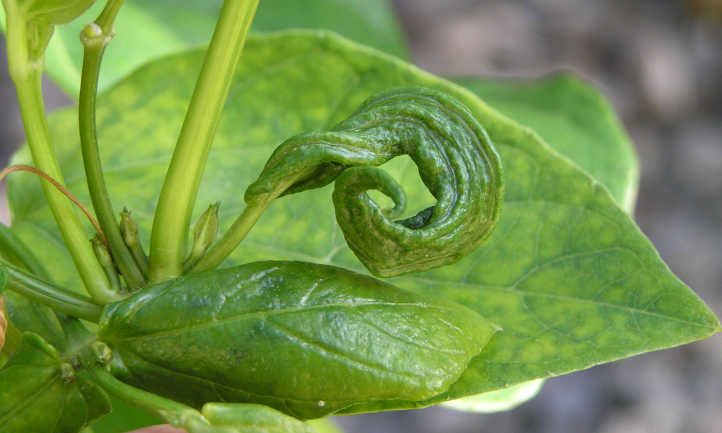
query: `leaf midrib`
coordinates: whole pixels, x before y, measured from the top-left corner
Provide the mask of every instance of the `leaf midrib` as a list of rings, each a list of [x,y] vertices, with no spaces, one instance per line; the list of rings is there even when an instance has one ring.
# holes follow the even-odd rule
[[[352,308],[375,307],[405,307],[437,310],[452,313],[452,311],[444,307],[422,303],[417,303],[368,302],[355,304],[335,303],[289,307],[283,308],[240,313],[231,317],[204,322],[181,328],[173,328],[151,333],[141,335],[125,337],[109,338],[101,333],[101,337],[105,337],[109,342],[134,341],[168,337],[179,335],[183,333],[197,331],[227,324],[238,321],[272,316],[297,312],[304,312],[332,308]]]

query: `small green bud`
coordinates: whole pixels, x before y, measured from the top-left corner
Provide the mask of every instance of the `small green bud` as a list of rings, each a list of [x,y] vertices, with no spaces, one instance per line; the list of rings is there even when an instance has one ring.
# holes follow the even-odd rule
[[[113,261],[109,251],[106,246],[104,242],[100,237],[100,235],[95,235],[91,240],[92,247],[97,259],[104,268],[108,266],[113,266]]]
[[[124,208],[120,215],[120,231],[124,241],[133,256],[134,260],[144,275],[147,276],[148,270],[148,259],[140,243],[138,226],[131,216],[131,212],[126,208]]]
[[[131,212],[126,208],[124,208],[120,215],[120,228],[121,234],[127,246],[130,247],[139,244],[138,233],[138,227],[137,223],[133,220],[131,216]]]
[[[75,375],[75,371],[72,365],[68,363],[62,363],[60,366],[60,376],[62,381],[66,383],[70,382],[74,379]]]
[[[206,211],[199,217],[193,229],[193,244],[189,256],[186,260],[186,266],[191,267],[201,258],[216,239],[219,229],[219,211],[220,203],[218,202],[210,205]]]
[[[99,263],[104,270],[113,289],[117,292],[120,288],[120,280],[114,263],[111,255],[104,241],[99,237],[101,236],[97,235],[91,239],[92,248]]]
[[[97,341],[92,344],[92,350],[96,361],[99,365],[104,366],[108,365],[112,358],[112,351],[104,342]]]

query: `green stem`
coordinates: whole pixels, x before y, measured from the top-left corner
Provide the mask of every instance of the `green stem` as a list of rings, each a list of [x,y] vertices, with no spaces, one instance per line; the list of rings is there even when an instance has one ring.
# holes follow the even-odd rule
[[[96,368],[87,369],[88,374],[92,380],[109,394],[144,410],[168,422],[177,427],[182,426],[186,423],[187,418],[195,418],[201,415],[194,409],[185,405],[145,391],[126,384],[120,381],[106,371],[101,368]]]
[[[242,213],[234,222],[228,230],[206,253],[191,269],[189,273],[196,273],[214,269],[220,265],[245,237],[250,230],[260,217],[270,202],[255,203],[247,206]]]
[[[22,19],[7,19],[7,46],[9,69],[17,91],[18,99],[27,139],[36,167],[55,179],[58,183],[65,184],[52,147],[50,143],[42,96],[41,81],[43,58],[31,58],[27,42],[27,25]],[[71,203],[63,195],[47,182],[41,182],[46,198],[76,267],[87,290],[97,302],[106,303],[118,299],[118,295],[113,292],[103,270],[95,258],[87,236],[75,214]],[[8,18],[20,16],[17,10],[6,10]],[[6,6],[15,2],[6,2]]]
[[[202,175],[215,132],[241,52],[259,0],[225,0],[221,12],[175,148],[158,202],[151,235],[149,276],[152,284],[180,276],[182,272],[191,215]]]
[[[82,153],[89,192],[99,223],[106,238],[113,258],[128,285],[132,289],[142,287],[145,283],[143,275],[122,238],[105,183],[98,146],[95,115],[96,109],[96,98],[100,68],[105,48],[114,35],[113,22],[123,0],[109,0],[105,8],[96,21],[86,26],[81,35],[84,51],[82,74],[79,98],[79,125]]]
[[[76,293],[72,292],[39,279],[11,265],[3,265],[7,269],[8,277],[7,288],[20,294],[32,300],[48,306],[57,311],[62,312],[75,317],[94,322],[98,321],[102,312],[102,307],[94,303],[91,299]]]
[[[281,181],[276,185],[274,190],[263,196],[263,198],[257,198],[248,203],[246,207],[226,232],[205,254],[196,264],[192,266],[189,273],[196,273],[214,269],[222,263],[242,241],[269,205],[300,178],[303,178],[309,173],[302,171]]]

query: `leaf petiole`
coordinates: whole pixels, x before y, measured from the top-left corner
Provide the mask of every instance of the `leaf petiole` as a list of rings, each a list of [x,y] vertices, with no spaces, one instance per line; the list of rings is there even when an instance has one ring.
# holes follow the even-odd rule
[[[67,290],[42,280],[11,265],[3,264],[0,267],[6,270],[7,274],[7,288],[32,300],[48,306],[57,311],[62,312],[75,317],[94,322],[98,321],[102,312],[102,307],[94,302],[90,298]]]
[[[159,417],[176,427],[184,427],[189,421],[198,419],[203,420],[202,414],[190,407],[129,385],[120,381],[102,368],[95,367],[87,370],[88,374],[94,382],[102,388],[109,394]]]
[[[130,289],[145,286],[145,278],[123,240],[107,190],[103,174],[98,145],[95,114],[96,110],[96,99],[101,62],[106,47],[114,35],[113,24],[116,15],[124,0],[109,0],[98,18],[93,22],[87,25],[81,33],[81,38],[84,48],[83,66],[79,99],[79,128],[82,154],[89,192],[99,223],[106,238],[112,256]]]
[[[158,201],[151,234],[149,276],[151,283],[156,283],[182,275],[191,215],[207,158],[238,61],[259,0],[225,0],[222,9],[185,117]]]

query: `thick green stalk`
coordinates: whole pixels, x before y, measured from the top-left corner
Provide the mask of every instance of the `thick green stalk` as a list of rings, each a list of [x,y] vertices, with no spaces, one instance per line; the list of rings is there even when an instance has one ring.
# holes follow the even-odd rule
[[[44,172],[62,184],[64,183],[62,175],[49,140],[48,128],[45,116],[41,87],[41,79],[43,63],[43,58],[31,57],[27,44],[27,25],[21,20],[7,19],[7,48],[10,73],[16,87],[20,109],[28,142],[36,168]],[[87,236],[74,212],[71,202],[47,182],[41,182],[46,198],[76,267],[87,290],[96,301],[104,303],[119,299],[118,295],[113,292],[102,268],[96,260]],[[17,15],[16,11],[7,11],[7,17]]]
[[[82,152],[88,187],[93,206],[113,258],[130,289],[139,288],[145,284],[144,278],[122,238],[107,190],[104,179],[98,146],[95,116],[97,91],[100,68],[105,48],[113,36],[113,20],[124,0],[110,0],[96,21],[86,26],[81,35],[84,51],[81,85],[79,97],[79,126]]]
[[[149,275],[151,282],[155,283],[176,277],[182,274],[191,215],[209,151],[241,52],[259,0],[226,0],[224,4],[217,24],[177,142],[159,198],[151,235]]]
[[[200,414],[194,409],[190,407],[126,384],[120,381],[103,369],[98,367],[88,369],[87,371],[92,380],[109,394],[115,397],[125,401],[171,423],[175,427],[183,426],[188,420],[188,418],[201,418]]]
[[[60,312],[89,321],[98,322],[102,311],[102,307],[93,302],[90,298],[80,295],[39,279],[19,269],[9,265],[4,265],[8,276],[7,288],[20,294],[32,300],[48,306],[54,310]]]

